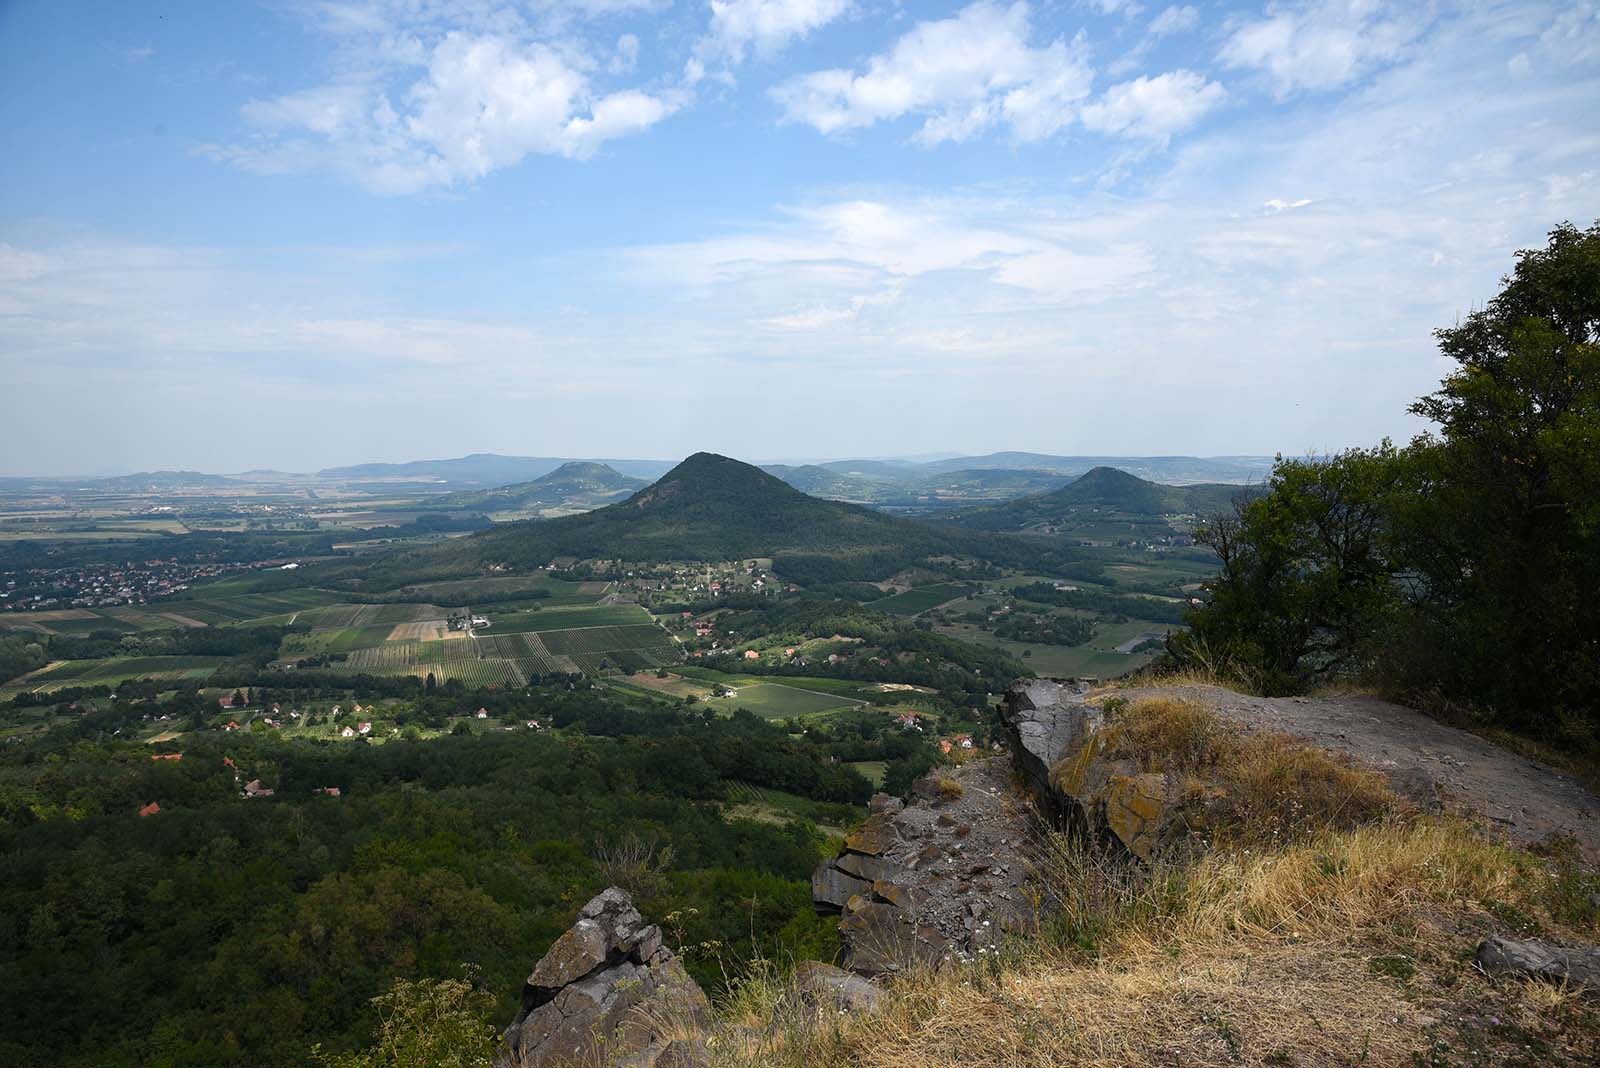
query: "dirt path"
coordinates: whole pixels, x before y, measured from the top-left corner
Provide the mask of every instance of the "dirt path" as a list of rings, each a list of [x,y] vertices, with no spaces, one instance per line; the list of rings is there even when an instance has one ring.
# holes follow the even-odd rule
[[[1447,726],[1403,706],[1371,697],[1256,698],[1213,686],[1182,686],[1169,688],[1103,691],[1130,698],[1175,693],[1201,700],[1232,721],[1253,729],[1268,729],[1292,734],[1402,779],[1420,771],[1433,780],[1447,805],[1479,816],[1523,845],[1536,842],[1554,833],[1574,836],[1592,863],[1600,863],[1600,801],[1569,775],[1510,752],[1466,731]]]

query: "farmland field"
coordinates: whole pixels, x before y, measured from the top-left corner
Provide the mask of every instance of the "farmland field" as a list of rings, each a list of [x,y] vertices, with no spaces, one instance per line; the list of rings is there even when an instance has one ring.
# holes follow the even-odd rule
[[[1041,676],[1110,678],[1136,670],[1153,660],[1153,653],[1127,654],[1116,653],[1114,646],[1148,629],[1166,629],[1150,623],[1135,621],[1127,624],[1100,624],[1089,644],[1068,647],[1007,641],[967,624],[938,628],[942,632],[969,642],[997,647],[1010,653]]]
[[[417,640],[391,640],[351,649],[341,667],[352,673],[413,676],[421,679],[432,673],[438,683],[457,678],[469,684],[522,686],[533,676],[552,674],[576,674],[585,669],[571,658],[551,651],[537,632],[497,634],[455,632],[448,638]],[[631,651],[634,645],[660,643],[663,633],[653,626],[646,628],[651,634],[601,641],[592,638],[588,644],[610,645],[620,640],[618,648],[599,651],[615,660],[625,655],[643,664],[645,655]],[[379,628],[356,629],[354,633],[370,633]],[[633,628],[594,628],[599,631],[628,630]],[[330,632],[341,636],[351,631]]]
[[[393,628],[390,624],[380,624],[366,627],[348,626],[314,631],[308,634],[290,634],[284,638],[280,655],[287,659],[350,651],[385,644]]]
[[[441,618],[396,624],[389,634],[388,641],[413,641],[443,639],[448,632],[446,620]]]
[[[847,766],[854,768],[872,783],[875,788],[882,788],[887,767],[887,763],[883,761],[850,761]]]
[[[860,691],[861,684],[848,681],[823,678],[779,678],[725,672],[687,665],[673,669],[673,675],[694,686],[694,692],[702,696],[706,705],[718,711],[730,714],[740,707],[767,718],[783,718],[795,715],[808,715],[864,705],[866,701],[848,695]],[[736,689],[738,695],[730,699],[705,696],[713,685],[718,684]],[[664,688],[661,679],[632,680],[651,689]]]
[[[730,715],[738,709],[745,709],[763,718],[778,719],[833,711],[857,705],[858,701],[772,682],[761,682],[754,685],[737,686],[736,695],[731,697],[707,697],[703,699],[705,705],[721,713]]]
[[[942,583],[935,585],[917,588],[869,602],[866,607],[898,615],[915,615],[964,595],[968,591],[968,587],[952,583]]]
[[[61,661],[10,682],[0,688],[0,699],[21,692],[40,691],[49,692],[71,686],[114,684],[130,678],[145,678],[169,680],[207,677],[222,661],[218,657],[154,656],[150,657],[122,657],[93,660]]]
[[[602,606],[551,608],[502,614],[496,614],[491,608],[484,611],[492,623],[488,629],[478,633],[502,633],[539,632],[618,625],[653,625],[651,616],[644,608],[630,604]]]
[[[406,587],[397,592],[408,598],[445,601],[451,603],[470,604],[479,599],[500,599],[520,593],[548,592],[549,596],[541,601],[548,605],[592,604],[604,593],[608,584],[587,582],[581,583],[548,578],[540,575],[526,575],[438,581]]]
[[[850,698],[826,694],[774,682],[733,680],[727,683],[738,691],[734,697],[711,697],[711,683],[672,675],[665,680],[643,672],[621,680],[611,680],[619,688],[673,698],[695,697],[706,707],[724,715],[731,715],[739,709],[745,709],[764,718],[779,719],[795,716],[809,716],[857,706],[861,703]]]

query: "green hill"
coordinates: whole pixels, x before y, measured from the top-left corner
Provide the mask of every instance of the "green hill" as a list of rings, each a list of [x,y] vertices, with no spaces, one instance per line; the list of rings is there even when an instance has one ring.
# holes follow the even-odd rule
[[[420,506],[431,510],[450,511],[522,512],[540,515],[552,512],[567,513],[590,510],[612,502],[647,485],[646,480],[629,477],[604,464],[591,462],[577,461],[567,463],[540,478],[486,490],[465,491],[447,494],[422,502]]]
[[[757,467],[722,456],[697,452],[657,481],[622,501],[582,514],[546,520],[503,523],[477,534],[370,561],[330,563],[317,580],[372,592],[421,580],[483,573],[489,567],[528,572],[563,557],[641,562],[706,561],[773,557],[781,574],[803,584],[882,579],[926,560],[958,558],[1040,568],[1077,559],[1073,551],[1031,539],[1011,538],[899,518],[860,506],[809,497]]]
[[[1237,496],[1254,492],[1250,488],[1233,485],[1168,486],[1150,482],[1115,468],[1098,466],[1069,484],[1051,492],[1029,496],[1001,504],[967,510],[951,519],[963,527],[993,531],[1018,531],[1045,526],[1059,527],[1120,518],[1147,520],[1170,516],[1206,517],[1229,510]]]
[[[722,456],[698,452],[628,499],[586,514],[540,523],[509,524],[461,542],[483,560],[525,566],[542,565],[555,556],[603,557],[633,560],[724,559],[775,555],[789,550],[849,554],[889,548],[925,547],[930,553],[955,542],[947,533],[850,505],[810,497],[756,467]]]

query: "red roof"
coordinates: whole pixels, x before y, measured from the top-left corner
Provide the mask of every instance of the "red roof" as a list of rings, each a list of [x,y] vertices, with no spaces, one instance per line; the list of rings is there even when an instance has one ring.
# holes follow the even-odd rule
[[[145,817],[157,814],[161,812],[161,808],[158,802],[152,802],[138,809],[138,816]]]

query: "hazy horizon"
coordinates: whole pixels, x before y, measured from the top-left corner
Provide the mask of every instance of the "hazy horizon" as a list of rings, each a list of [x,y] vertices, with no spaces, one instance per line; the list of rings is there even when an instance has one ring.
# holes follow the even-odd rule
[[[682,455],[597,456],[509,453],[478,450],[453,456],[411,456],[396,458],[376,458],[320,464],[300,470],[256,464],[236,469],[211,468],[200,461],[157,467],[112,466],[74,471],[31,470],[27,471],[0,470],[0,477],[45,479],[112,478],[144,473],[189,471],[207,475],[235,476],[258,472],[311,477],[325,470],[374,465],[397,465],[450,462],[473,456],[496,456],[508,459],[556,460],[562,462],[607,462],[676,464],[696,453],[717,450],[693,449]],[[852,461],[928,463],[964,458],[978,459],[1004,453],[1025,453],[1069,459],[1189,459],[1210,461],[1270,459],[1272,454],[1220,454],[1209,456],[1164,452],[1111,454],[1107,453],[1069,454],[1037,449],[991,449],[973,453],[948,451],[910,455],[874,455],[750,457],[734,456],[730,458],[761,467],[819,465]]]
[[[6,472],[290,469],[481,452],[536,456],[885,455],[1014,448],[1068,455],[1264,455],[1331,451],[1419,431],[1405,407],[1447,370],[1430,336],[1493,296],[1517,249],[1540,246],[1552,225],[1600,217],[1600,15],[1593,6],[1534,0],[1168,4],[1124,0],[886,5],[866,0],[541,0],[420,5],[399,0],[275,0],[258,4],[99,5],[21,0],[0,7],[0,107],[10,163],[0,174],[0,364],[8,386]]]

